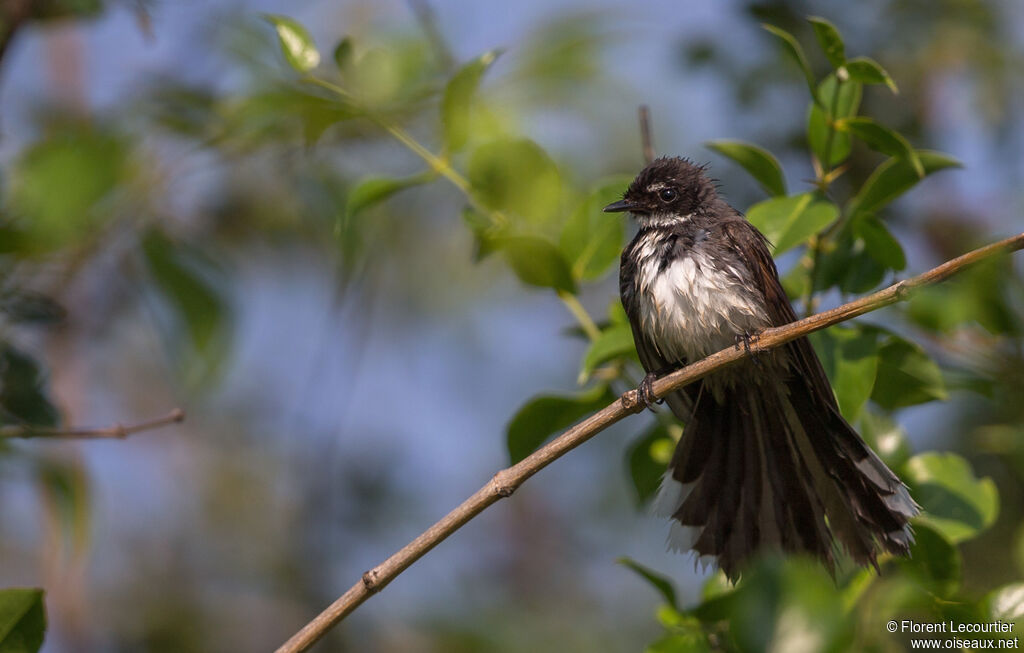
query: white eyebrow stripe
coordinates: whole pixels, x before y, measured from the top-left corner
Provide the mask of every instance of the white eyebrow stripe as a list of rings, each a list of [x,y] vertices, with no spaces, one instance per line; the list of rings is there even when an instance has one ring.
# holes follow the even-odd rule
[[[662,189],[667,187],[667,184],[663,182],[657,182],[650,185],[645,190],[649,192],[654,192]]]

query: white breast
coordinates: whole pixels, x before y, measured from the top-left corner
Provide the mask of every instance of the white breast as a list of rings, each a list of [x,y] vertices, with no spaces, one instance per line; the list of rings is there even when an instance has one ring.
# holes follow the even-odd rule
[[[651,242],[641,247],[641,261],[638,277],[638,294],[641,304],[641,327],[662,356],[670,361],[687,360],[692,362],[734,344],[737,334],[752,333],[769,326],[759,291],[743,286],[736,270],[722,269],[698,248],[662,269]]]

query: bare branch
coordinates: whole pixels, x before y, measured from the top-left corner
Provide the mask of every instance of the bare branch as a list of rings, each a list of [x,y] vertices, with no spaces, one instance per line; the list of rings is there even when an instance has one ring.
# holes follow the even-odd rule
[[[482,488],[430,528],[384,562],[363,574],[362,579],[278,649],[276,653],[294,653],[307,650],[330,629],[434,547],[499,499],[510,496],[522,483],[552,462],[616,422],[645,409],[635,389],[625,393],[616,401],[568,430],[517,464],[499,472]],[[813,332],[906,299],[916,288],[939,282],[982,259],[1024,248],[1024,233],[978,249],[947,262],[929,271],[837,308],[805,318],[784,326],[765,329],[751,346],[751,353],[768,350]],[[749,354],[740,347],[726,349],[654,381],[653,394],[659,398],[738,361]]]
[[[119,424],[106,428],[81,428],[63,429],[16,425],[0,427],[0,439],[11,438],[93,439],[122,439],[134,434],[158,428],[183,421],[185,417],[184,410],[176,408],[166,415],[127,426]]]
[[[650,112],[648,105],[640,105],[638,111],[643,156],[646,164],[650,164],[655,159],[655,153],[652,136]]]

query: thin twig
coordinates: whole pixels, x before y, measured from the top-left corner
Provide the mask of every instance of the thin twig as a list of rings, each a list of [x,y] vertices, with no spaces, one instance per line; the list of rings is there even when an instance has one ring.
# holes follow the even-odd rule
[[[384,562],[363,574],[362,579],[280,647],[276,653],[295,653],[307,650],[330,629],[437,545],[495,502],[512,494],[522,483],[552,462],[613,424],[645,409],[635,388],[627,392],[614,402],[568,430],[517,464],[498,472],[488,483],[438,522]],[[766,329],[757,338],[749,352],[738,346],[728,348],[656,380],[652,388],[654,396],[659,398],[738,361],[750,354],[773,348],[816,331],[905,299],[918,287],[936,283],[985,258],[1024,248],[1024,233],[975,250],[945,263],[929,271],[837,308],[805,318],[784,326]]]
[[[642,146],[644,159],[646,164],[650,164],[655,159],[655,153],[652,136],[650,113],[648,105],[640,105],[638,111]]]
[[[175,408],[166,415],[145,421],[130,425],[117,424],[106,428],[78,428],[66,429],[39,427],[28,425],[16,425],[0,427],[0,439],[11,438],[41,438],[64,439],[122,439],[134,434],[155,429],[172,424],[182,422],[186,416],[182,408]]]

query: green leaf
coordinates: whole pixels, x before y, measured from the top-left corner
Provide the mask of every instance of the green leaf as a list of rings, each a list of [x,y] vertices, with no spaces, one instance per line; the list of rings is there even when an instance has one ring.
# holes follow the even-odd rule
[[[351,217],[366,209],[384,201],[402,190],[429,182],[435,177],[432,171],[421,173],[402,178],[374,177],[360,181],[347,195],[345,210],[346,216]]]
[[[904,160],[892,158],[879,165],[872,173],[855,196],[847,206],[847,214],[852,215],[862,212],[872,213],[876,212],[914,186],[921,179],[913,167]],[[918,150],[917,154],[926,175],[951,167],[961,167],[960,161],[941,153],[927,150]]]
[[[76,125],[66,125],[57,129],[45,139],[26,149],[16,162],[11,178],[10,208],[13,214],[24,218],[24,234],[19,234],[20,248],[37,254],[82,242],[109,220],[112,212],[105,206],[128,172],[128,147],[119,136],[99,129]]]
[[[925,171],[918,155],[908,141],[900,134],[868,117],[853,117],[836,120],[836,128],[851,133],[864,142],[871,148],[884,154],[904,160],[912,166],[920,178],[924,177]]]
[[[853,422],[858,418],[864,405],[872,393],[879,365],[879,359],[877,343],[877,330],[855,327],[834,326],[828,329],[810,334],[810,339],[819,356],[836,396],[842,414],[848,421]]]
[[[542,238],[534,236],[510,236],[496,239],[495,243],[519,279],[529,285],[552,288],[575,294],[577,289],[568,264],[561,252],[554,244]]]
[[[316,67],[320,61],[320,55],[309,32],[299,23],[293,19],[282,15],[264,14],[263,18],[273,26],[277,34],[280,47],[285,58],[289,65],[298,72],[305,73]]]
[[[591,413],[604,407],[613,401],[614,397],[607,387],[602,385],[578,395],[540,395],[531,399],[519,409],[508,425],[506,436],[507,446],[511,464],[517,463],[528,456],[547,440],[550,436],[567,428]]]
[[[674,609],[678,611],[676,594],[670,579],[627,557],[620,557],[615,561],[636,573],[649,583],[665,599],[666,603]]]
[[[1024,620],[1024,583],[1013,583],[999,588],[990,593],[985,599],[989,618],[994,621],[1013,622],[1020,626]],[[1017,632],[1021,632],[1018,627]]]
[[[999,508],[998,490],[991,478],[976,479],[968,461],[957,455],[950,453],[927,452],[913,457],[907,463],[902,477],[911,486],[914,499],[922,506],[924,512],[916,520],[933,528],[954,544],[970,539],[989,527],[995,522]]]
[[[951,598],[960,588],[962,572],[962,562],[960,552],[942,533],[919,520],[914,526],[914,543],[911,547],[910,556],[897,558],[897,564],[906,575],[925,587],[930,592],[942,598]]]
[[[836,120],[855,116],[859,108],[862,92],[862,85],[854,80],[838,82],[834,73],[827,76],[817,89],[818,102],[811,105],[808,116],[807,136],[810,148],[819,161],[834,166],[846,159],[850,152],[851,143],[849,134],[835,131],[829,142],[829,116]]]
[[[899,92],[895,83],[888,73],[875,61],[867,57],[857,57],[846,62],[845,67],[850,80],[865,84],[885,84],[894,94]]]
[[[353,59],[353,53],[354,47],[351,37],[345,37],[337,44],[333,52],[333,60],[338,70],[344,72],[351,66]]]
[[[486,208],[502,211],[508,211],[535,223],[544,223],[562,215],[561,198],[561,179],[558,169],[544,150],[535,143],[526,139],[503,139],[484,144],[473,151],[468,164],[468,176],[474,194]]]
[[[775,157],[768,151],[757,146],[739,141],[719,140],[706,143],[705,146],[735,161],[754,177],[770,196],[786,196],[786,186],[781,166]]]
[[[801,244],[837,218],[838,214],[838,207],[820,194],[809,192],[793,196],[773,198],[756,204],[748,209],[747,218],[756,227],[775,245],[774,255],[778,255]]]
[[[598,366],[610,360],[633,354],[635,350],[632,331],[628,324],[612,326],[602,331],[597,339],[591,342],[584,356],[581,369],[578,378],[578,383],[582,384],[589,380],[590,376]]]
[[[627,453],[630,476],[637,494],[638,505],[643,506],[657,492],[675,446],[675,442],[668,433],[664,425],[659,422],[649,429],[632,444]]]
[[[880,219],[873,215],[861,214],[853,223],[852,227],[855,235],[864,241],[865,252],[888,269],[897,270],[903,270],[906,266],[906,260],[903,248]]]
[[[0,590],[0,653],[33,653],[40,650],[44,639],[46,627],[46,616],[42,589],[31,589],[13,588]]]
[[[604,275],[612,264],[619,259],[624,237],[624,222],[620,216],[602,213],[602,207],[621,197],[623,189],[628,186],[630,179],[626,177],[615,177],[598,183],[587,197],[568,218],[562,230],[559,246],[571,266],[573,277],[581,281],[598,279]]]
[[[845,64],[845,47],[838,29],[829,20],[819,17],[809,17],[808,20],[812,26],[816,37],[822,50],[833,67],[837,69]]]
[[[890,336],[889,340],[878,351],[879,360],[878,373],[871,397],[878,405],[890,410],[936,400],[943,400],[948,397],[941,372],[937,364],[917,345],[896,336]]]
[[[198,356],[187,363],[200,364],[191,371],[203,377],[215,368],[224,352],[224,340],[229,320],[229,314],[226,301],[210,279],[211,266],[198,252],[182,243],[174,243],[158,229],[151,229],[142,239],[142,249],[146,263],[156,287],[172,309],[191,345],[192,352]]]
[[[780,39],[783,43],[786,50],[799,66],[805,78],[809,91],[817,103],[815,91],[816,82],[805,55],[798,41],[788,32],[778,27],[768,24],[761,24],[762,28],[768,31]]]
[[[0,342],[0,423],[26,424],[36,426],[52,427],[58,423],[59,413],[50,400],[46,389],[45,378],[37,362],[31,357],[8,344]]]
[[[441,104],[441,116],[444,133],[444,144],[449,152],[457,152],[465,146],[469,138],[471,107],[481,79],[483,75],[502,52],[498,50],[491,50],[477,57],[458,70],[448,83],[445,89]]]

